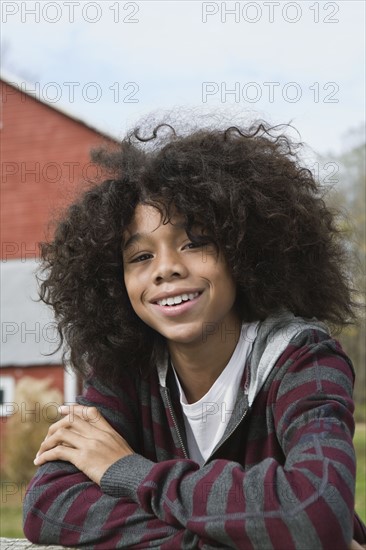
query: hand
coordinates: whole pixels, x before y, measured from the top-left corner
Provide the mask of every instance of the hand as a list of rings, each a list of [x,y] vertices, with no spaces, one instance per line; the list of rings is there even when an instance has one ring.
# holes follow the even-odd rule
[[[62,460],[73,464],[93,481],[99,485],[102,477],[106,470],[115,462],[121,458],[134,453],[122,436],[114,430],[95,407],[88,407],[80,405],[60,406],[60,413],[66,416],[49,427],[47,436],[41,445],[34,462],[37,465],[41,465],[49,461]]]
[[[364,550],[366,547],[366,546],[362,545],[362,546],[354,540],[353,539],[349,548],[349,550]]]

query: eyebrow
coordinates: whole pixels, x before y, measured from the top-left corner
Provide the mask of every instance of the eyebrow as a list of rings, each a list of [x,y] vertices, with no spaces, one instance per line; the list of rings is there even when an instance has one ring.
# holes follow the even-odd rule
[[[125,251],[129,248],[133,246],[135,243],[140,241],[145,238],[149,238],[150,234],[150,233],[141,232],[137,232],[129,238],[126,242],[123,247],[123,251]],[[184,223],[180,223],[178,224],[174,224],[174,227],[179,230],[183,229],[187,229],[186,228]]]
[[[133,235],[126,241],[126,242],[123,247],[123,251],[125,251],[129,248],[136,242],[140,241],[142,239],[148,235],[145,233],[137,233]]]

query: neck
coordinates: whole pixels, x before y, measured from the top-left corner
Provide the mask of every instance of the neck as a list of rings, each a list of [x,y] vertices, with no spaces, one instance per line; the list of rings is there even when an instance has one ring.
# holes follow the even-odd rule
[[[174,342],[169,342],[168,346],[171,359],[178,376],[188,402],[190,404],[195,402],[202,398],[212,386],[227,365],[234,351],[239,339],[241,328],[241,321],[236,317],[228,326],[227,319],[225,323],[219,324],[214,327],[214,331],[210,330],[210,334],[203,338],[203,341],[186,344]]]

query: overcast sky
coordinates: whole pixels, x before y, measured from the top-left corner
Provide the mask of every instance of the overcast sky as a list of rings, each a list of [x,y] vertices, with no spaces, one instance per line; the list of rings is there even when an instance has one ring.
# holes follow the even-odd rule
[[[3,69],[18,78],[20,82],[33,81],[37,96],[69,111],[104,131],[120,136],[142,116],[152,111],[192,106],[202,111],[228,111],[253,118],[256,114],[274,123],[292,122],[309,146],[320,153],[339,152],[346,146],[344,137],[349,129],[359,127],[365,120],[365,1],[317,2],[231,2],[167,1],[108,2],[70,1],[16,2],[3,0],[2,8]]]
[[[66,110],[89,124],[118,137],[135,124],[138,119],[152,112],[194,107],[196,121],[199,113],[219,111],[232,114],[242,120],[258,116],[275,124],[292,122],[310,148],[324,156],[341,152],[351,144],[345,137],[351,128],[360,128],[365,119],[365,1],[238,2],[162,1],[57,1],[20,2],[3,0],[1,5],[3,74],[41,99]],[[21,326],[41,327],[35,307],[21,292],[13,292],[13,286],[28,290],[25,280],[19,287],[19,277],[29,277],[28,284],[35,284],[31,275],[9,262],[0,266],[4,269],[4,296],[17,296],[19,304],[3,301],[9,319],[19,330],[3,344],[3,363],[45,362],[37,347],[25,347]],[[42,328],[40,337],[46,350],[49,343]],[[325,162],[327,176],[332,176],[333,164]]]

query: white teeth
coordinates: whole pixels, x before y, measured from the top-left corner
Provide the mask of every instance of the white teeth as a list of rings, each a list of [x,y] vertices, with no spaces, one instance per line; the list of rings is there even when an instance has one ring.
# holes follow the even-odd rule
[[[194,292],[196,293],[184,294],[173,297],[168,297],[166,300],[165,298],[156,302],[162,306],[168,305],[170,306],[174,304],[179,304],[183,301],[192,300],[198,296],[200,292]]]

